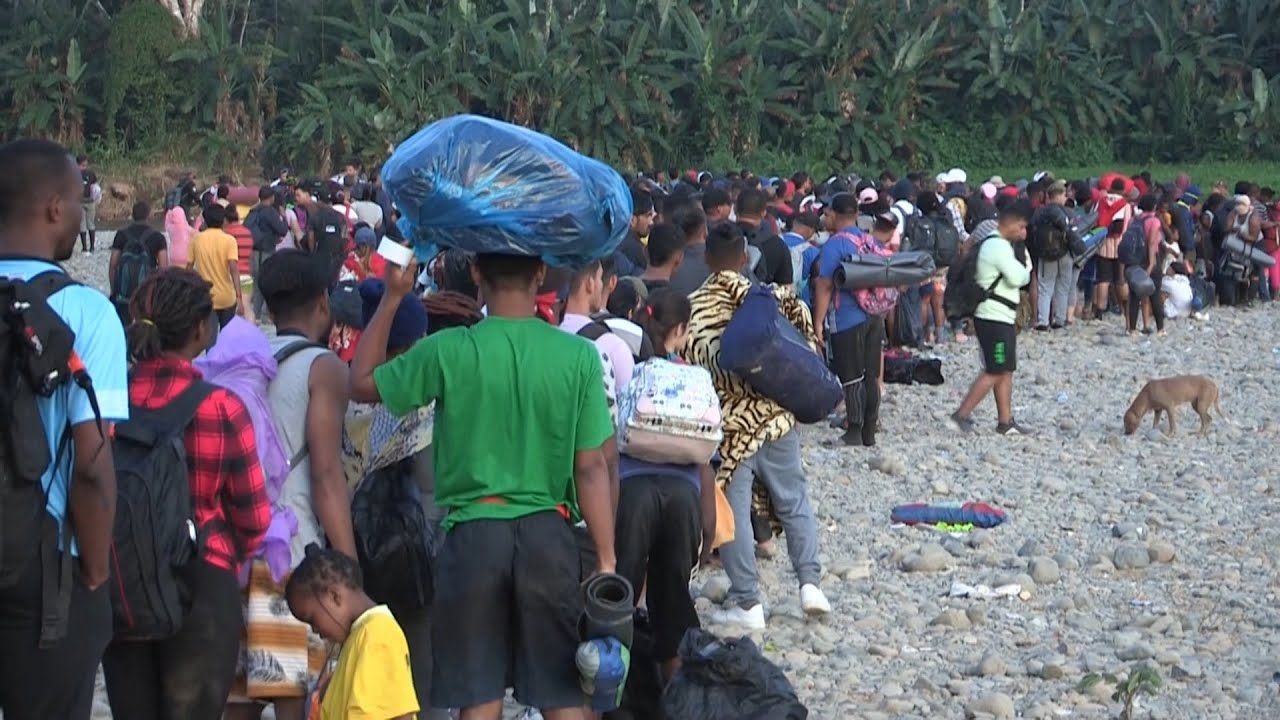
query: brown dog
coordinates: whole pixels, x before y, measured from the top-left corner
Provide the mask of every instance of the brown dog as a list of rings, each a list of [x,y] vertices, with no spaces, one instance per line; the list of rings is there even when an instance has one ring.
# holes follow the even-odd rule
[[[1221,418],[1227,419],[1219,404],[1219,388],[1210,378],[1196,375],[1184,375],[1150,381],[1140,391],[1124,414],[1124,434],[1133,434],[1141,420],[1149,412],[1154,410],[1153,427],[1158,427],[1162,412],[1168,416],[1168,435],[1172,435],[1176,430],[1174,412],[1176,407],[1189,402],[1200,417],[1201,423],[1199,434],[1206,435],[1212,418],[1208,409],[1213,408]]]

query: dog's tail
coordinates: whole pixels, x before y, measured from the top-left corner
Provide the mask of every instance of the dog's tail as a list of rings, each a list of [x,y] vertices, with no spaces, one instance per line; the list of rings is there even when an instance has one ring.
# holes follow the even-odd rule
[[[1219,401],[1219,397],[1215,396],[1213,403],[1213,407],[1220,418],[1234,425],[1234,421],[1225,414],[1220,405]]]

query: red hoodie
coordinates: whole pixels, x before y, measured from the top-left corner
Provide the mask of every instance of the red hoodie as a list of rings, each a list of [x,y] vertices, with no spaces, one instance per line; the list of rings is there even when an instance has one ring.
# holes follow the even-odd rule
[[[1122,235],[1127,228],[1133,214],[1127,200],[1122,196],[1108,193],[1098,202],[1098,226],[1109,228],[1108,236],[1115,236]]]

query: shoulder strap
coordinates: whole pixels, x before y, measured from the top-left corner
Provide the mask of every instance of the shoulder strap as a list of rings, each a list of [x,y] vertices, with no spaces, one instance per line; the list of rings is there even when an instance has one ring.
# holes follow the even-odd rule
[[[996,293],[995,290],[1003,276],[998,273],[996,277],[989,286],[984,289],[983,295],[985,300],[992,300],[1001,304],[1010,309],[1017,311],[1019,307],[1019,303],[1011,301]],[[972,248],[971,252],[975,252],[975,269],[978,259],[976,255],[984,243],[994,238],[1004,238],[997,234],[989,235]]]
[[[594,342],[596,340],[612,331],[607,324],[599,320],[595,320],[583,326],[576,334],[579,336]]]
[[[301,340],[285,346],[275,352],[273,356],[278,365],[282,364],[300,351],[311,348],[324,349],[328,349],[326,345],[308,340]]]
[[[67,287],[81,284],[65,272],[52,269],[40,273],[30,278],[26,283],[38,290],[47,298]]]
[[[183,432],[193,419],[201,403],[218,387],[202,380],[193,380],[188,387],[162,407],[154,409],[130,408],[131,421],[135,419],[143,421],[171,434],[177,434]]]

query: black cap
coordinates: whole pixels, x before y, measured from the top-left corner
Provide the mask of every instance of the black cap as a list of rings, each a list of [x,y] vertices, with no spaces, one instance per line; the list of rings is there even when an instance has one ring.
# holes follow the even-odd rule
[[[828,205],[833,212],[839,215],[856,215],[859,211],[859,204],[857,198],[854,194],[846,192],[841,192],[834,195],[831,199]]]
[[[316,177],[309,177],[299,183],[297,188],[312,195],[320,195],[325,188],[326,183],[323,179]]]

